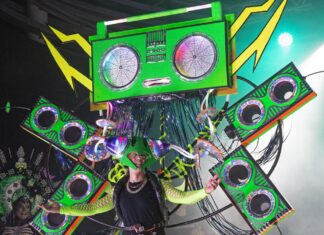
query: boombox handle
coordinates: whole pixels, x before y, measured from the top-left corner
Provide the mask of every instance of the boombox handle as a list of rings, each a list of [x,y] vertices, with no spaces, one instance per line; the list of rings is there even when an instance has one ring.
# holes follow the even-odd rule
[[[220,2],[214,2],[214,3],[197,6],[192,7],[182,8],[171,10],[158,12],[154,13],[146,14],[138,16],[134,16],[122,19],[113,20],[109,21],[104,21],[104,25],[106,26],[110,25],[114,25],[122,23],[130,22],[134,22],[138,21],[145,20],[162,17],[170,16],[180,14],[182,14],[194,11],[205,9],[212,8],[212,13],[212,17],[217,17],[215,14],[219,15],[219,12],[215,11],[213,11],[213,9],[220,9],[220,5],[219,7]]]

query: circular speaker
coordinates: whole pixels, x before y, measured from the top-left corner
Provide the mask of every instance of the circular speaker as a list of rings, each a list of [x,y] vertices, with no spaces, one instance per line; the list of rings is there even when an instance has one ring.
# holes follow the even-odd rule
[[[179,74],[186,78],[191,79],[198,79],[210,73],[215,66],[217,59],[217,53],[216,48],[214,44],[211,40],[206,37],[202,35],[192,35],[185,38],[179,42],[176,48],[174,56],[174,64],[176,69]]]
[[[98,162],[108,158],[110,156],[107,150],[106,150],[104,142],[100,143],[97,146],[98,141],[102,141],[102,137],[97,136],[93,136],[87,140],[87,143],[85,147],[84,146],[84,151],[85,157],[89,160],[93,162]]]
[[[86,197],[90,194],[92,188],[92,184],[91,181],[87,175],[83,174],[75,174],[77,175],[73,175],[68,181],[67,180],[66,187],[69,197],[75,200],[80,200]]]
[[[264,116],[265,112],[265,110],[263,104],[258,100],[248,100],[239,106],[238,113],[238,117],[240,122],[245,125],[252,126],[258,124]]]
[[[61,214],[55,213],[50,213],[44,212],[42,217],[43,223],[44,223],[46,227],[52,230],[57,229],[64,226],[66,224],[68,217],[69,216]]]
[[[38,110],[37,111],[34,116],[34,122],[37,127],[42,130],[47,130],[49,129],[57,122],[58,118],[58,112],[55,108],[48,106],[44,106],[46,107],[43,107]]]
[[[275,199],[272,193],[267,190],[261,189],[254,191],[248,195],[247,200],[247,206],[249,214],[254,217],[260,218],[264,218],[270,214],[273,210],[275,205]]]
[[[102,80],[108,85],[112,88],[119,89],[125,88],[131,84],[135,79],[138,73],[140,64],[139,62],[139,58],[135,50],[127,46],[118,46],[109,50],[103,57],[100,64],[100,75]]]
[[[70,122],[66,124],[65,124],[61,130],[60,133],[60,137],[64,145],[70,146],[78,144],[84,137],[86,132],[86,128],[81,123],[77,122]]]
[[[277,103],[283,103],[287,102],[293,98],[296,94],[297,88],[297,84],[295,80],[293,78],[285,76],[286,77],[281,77],[273,81],[270,86],[270,99]]]
[[[251,178],[252,172],[250,164],[245,161],[241,160],[233,160],[225,167],[224,174],[224,179],[225,183],[233,187],[240,187],[248,183]]]

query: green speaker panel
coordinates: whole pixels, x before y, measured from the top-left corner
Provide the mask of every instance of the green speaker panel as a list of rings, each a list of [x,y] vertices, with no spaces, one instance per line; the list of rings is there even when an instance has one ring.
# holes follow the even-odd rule
[[[244,147],[242,146],[226,157],[223,162],[216,165],[209,170],[212,175],[218,174],[222,181],[220,185],[226,194],[252,229],[252,234],[262,234],[269,230],[272,225],[280,220],[293,211],[292,207],[289,204],[284,198]]]
[[[74,168],[70,174],[66,178],[51,197],[51,200],[58,202],[61,205],[67,206],[77,204],[83,204],[92,201],[96,200],[103,192],[107,185],[102,178],[85,166],[80,163],[78,163]],[[54,235],[65,234],[71,234],[73,231],[81,221],[81,217],[76,217],[58,214],[50,213],[40,210],[35,216],[33,220],[30,224],[38,231],[43,234],[50,234]]]
[[[316,96],[316,95],[303,78],[293,63],[291,63],[256,88],[244,97],[234,104],[226,111],[225,116],[227,120],[230,124],[234,132],[243,145],[247,145],[274,125],[278,120],[286,117]]]
[[[90,62],[91,74],[93,81],[93,99],[94,103],[112,100],[161,94],[165,93],[178,92],[201,89],[228,87],[233,86],[228,69],[228,48],[232,48],[228,40],[227,31],[227,21],[222,16],[220,2],[211,3],[211,17],[201,19],[132,30],[113,33],[108,33],[106,25],[102,22],[97,23],[97,35],[91,36],[89,40],[91,43],[93,56]],[[157,17],[173,15],[179,9],[158,13],[154,13]],[[133,21],[145,19],[145,16],[132,17]]]
[[[30,114],[24,121],[21,126],[24,129],[30,132],[41,139],[45,141],[54,145],[72,157],[75,158],[79,157],[82,152],[87,139],[95,133],[97,129],[94,127],[75,117],[53,104],[45,98],[41,97],[36,104],[34,108]]]

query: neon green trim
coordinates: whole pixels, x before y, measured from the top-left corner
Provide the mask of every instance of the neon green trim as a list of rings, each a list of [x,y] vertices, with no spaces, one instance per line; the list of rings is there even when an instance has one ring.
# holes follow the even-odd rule
[[[62,214],[73,216],[89,216],[97,214],[106,212],[111,210],[114,208],[113,199],[113,191],[114,189],[110,184],[106,190],[107,195],[98,200],[93,203],[87,204],[78,204],[70,206],[62,206],[60,209],[59,213]]]
[[[164,189],[166,198],[169,201],[173,203],[180,204],[185,204],[187,205],[194,204],[205,198],[207,194],[204,189],[197,190],[191,191],[182,191],[175,188],[171,183],[167,181],[161,180],[162,185]]]

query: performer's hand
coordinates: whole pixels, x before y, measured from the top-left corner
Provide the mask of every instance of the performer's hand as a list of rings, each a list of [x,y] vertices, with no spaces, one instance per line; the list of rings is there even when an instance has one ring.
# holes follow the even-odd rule
[[[220,177],[219,179],[217,174],[213,176],[214,177],[210,179],[207,183],[205,188],[205,192],[208,194],[209,194],[216,189],[219,184],[220,184],[221,180]]]
[[[59,213],[60,209],[60,205],[56,202],[49,199],[48,202],[48,203],[37,206],[39,207],[46,211],[47,212],[55,213]]]

